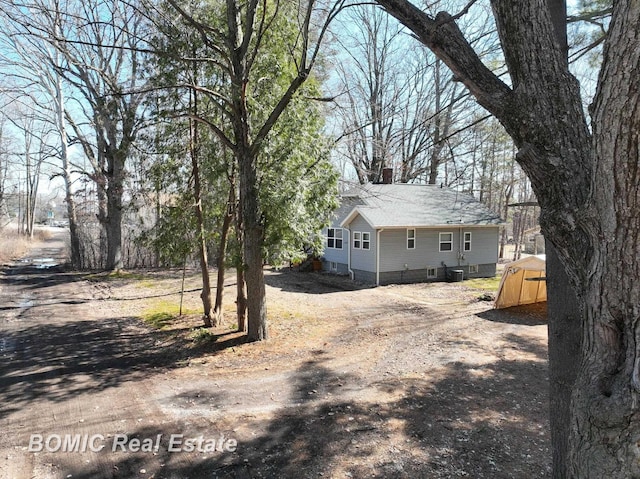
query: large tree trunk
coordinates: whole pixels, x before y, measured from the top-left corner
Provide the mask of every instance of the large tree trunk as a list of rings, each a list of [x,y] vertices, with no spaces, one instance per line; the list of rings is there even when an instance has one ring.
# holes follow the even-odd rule
[[[582,362],[574,390],[571,444],[573,475],[579,477],[640,478],[640,286],[640,225],[638,221],[640,214],[640,76],[640,1],[615,1],[597,92],[592,108],[594,147],[596,166],[590,212],[594,215],[587,226],[593,229],[596,236],[594,252],[585,272],[586,318],[582,341]]]
[[[240,201],[242,205],[243,231],[244,272],[247,291],[247,334],[250,341],[268,340],[268,334],[266,308],[266,296],[263,269],[263,256],[264,228],[262,223],[257,184],[256,158],[247,151],[238,158],[240,181]]]
[[[581,324],[583,310],[552,244],[546,240],[546,260],[548,327],[549,375],[550,389],[550,427],[552,447],[553,477],[559,479],[571,477],[568,469],[569,461],[569,445],[571,410],[570,406],[571,396],[579,365],[580,356]]]
[[[514,2],[510,0],[491,0],[512,84],[510,88],[485,68],[448,14],[440,14],[433,19],[403,0],[377,0],[407,26],[447,64],[483,105],[501,121],[518,146],[518,161],[528,174],[541,206],[543,234],[553,245],[584,309],[581,319],[581,361],[574,385],[570,414],[569,458],[565,477],[584,478],[640,478],[640,417],[638,413],[640,393],[640,264],[637,259],[640,253],[640,196],[637,192],[640,181],[640,61],[640,2],[633,0],[615,2],[596,98],[592,107],[592,135],[584,118],[577,81],[569,74],[563,52],[556,40],[550,13],[545,0]]]
[[[235,210],[236,230],[236,236],[238,245],[237,257],[235,262],[236,270],[236,288],[237,292],[236,299],[236,306],[238,331],[242,332],[246,332],[247,328],[246,320],[247,304],[247,296],[245,276],[244,271],[243,233],[242,204],[237,202]]]
[[[106,228],[107,248],[106,269],[110,271],[119,270],[123,268],[122,248],[122,229],[123,207],[122,199],[124,187],[124,161],[117,160],[113,162],[113,172],[109,175],[107,191],[107,209]]]
[[[580,302],[551,243],[546,241],[545,249],[546,254],[548,338],[550,395],[550,430],[551,434],[553,474],[554,479],[562,479],[570,477],[569,465],[571,412],[571,397],[580,362],[581,322],[584,312],[584,307]],[[567,15],[565,0],[546,0],[550,13],[556,39],[563,54],[562,58],[568,66]]]

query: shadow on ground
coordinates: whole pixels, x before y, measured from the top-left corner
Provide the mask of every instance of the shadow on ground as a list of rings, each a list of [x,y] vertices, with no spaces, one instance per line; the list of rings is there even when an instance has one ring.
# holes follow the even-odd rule
[[[491,309],[478,314],[480,318],[490,321],[518,325],[530,326],[547,325],[547,302],[532,304],[501,309]]]
[[[298,406],[283,409],[268,421],[257,421],[251,425],[254,431],[252,439],[239,442],[237,451],[209,454],[168,453],[164,445],[159,456],[140,455],[124,458],[116,463],[115,472],[106,476],[88,466],[80,470],[63,470],[75,478],[136,477],[143,468],[150,478],[315,478],[320,477],[441,478],[462,477],[485,478],[511,478],[550,477],[550,462],[547,411],[546,349],[538,343],[513,336],[514,347],[525,349],[533,355],[530,361],[499,360],[482,368],[461,362],[451,363],[434,381],[412,378],[393,378],[374,385],[387,397],[396,397],[389,402],[364,403],[340,400],[340,389],[345,379],[326,366],[323,358],[307,361],[292,378]],[[157,431],[141,429],[134,434],[141,437],[153,436]],[[233,430],[226,430],[227,437],[233,437]],[[166,427],[160,433],[168,434]]]
[[[140,326],[139,320],[132,318],[109,318],[101,321],[77,319],[60,324],[40,324],[15,331],[4,332],[0,340],[0,418],[38,399],[50,401],[63,401],[87,392],[94,392],[117,386],[121,383],[149,376],[154,370],[186,366],[189,360],[212,352],[244,343],[247,338],[221,333],[216,342],[208,342],[200,346],[184,347],[184,339],[175,339],[175,333],[153,330]]]
[[[352,291],[374,288],[374,285],[358,283],[345,276],[341,276],[319,272],[309,273],[295,271],[287,269],[274,270],[265,275],[265,281],[267,285],[284,291],[301,293],[316,294],[328,294],[337,292]]]

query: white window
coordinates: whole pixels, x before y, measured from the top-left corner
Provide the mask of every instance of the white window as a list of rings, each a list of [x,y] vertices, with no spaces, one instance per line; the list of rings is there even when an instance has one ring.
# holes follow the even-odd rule
[[[338,263],[336,262],[330,262],[330,271],[333,272],[337,272],[338,268]]]
[[[437,278],[437,267],[433,267],[429,266],[428,268],[427,266],[427,278],[431,279],[433,278]]]
[[[453,233],[439,233],[439,251],[442,252],[453,251]]]
[[[472,235],[471,232],[465,232],[464,234],[463,247],[463,251],[468,252],[466,251],[471,251],[471,239]]]
[[[362,242],[361,237],[362,239],[362,235],[361,232],[353,232],[353,248],[356,249],[361,249]]]
[[[327,247],[334,249],[342,249],[343,237],[343,230],[340,228],[329,228],[327,231]]]
[[[469,274],[479,273],[479,267],[476,263],[475,265],[469,265]]]
[[[415,229],[407,229],[407,249],[415,249],[416,232]]]
[[[362,249],[365,250],[369,250],[370,248],[370,233],[368,232],[363,232],[362,235]]]

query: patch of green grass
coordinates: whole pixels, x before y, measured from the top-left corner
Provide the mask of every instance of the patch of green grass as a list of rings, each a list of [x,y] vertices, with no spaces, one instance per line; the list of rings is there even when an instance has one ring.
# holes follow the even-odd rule
[[[497,291],[498,289],[501,278],[500,276],[496,276],[491,278],[477,278],[466,280],[464,281],[464,285],[471,288],[480,290],[489,291]]]
[[[165,312],[159,312],[157,313],[149,314],[145,314],[144,321],[149,325],[157,329],[161,329],[171,323],[175,319],[175,315]]]
[[[191,338],[193,342],[200,345],[203,344],[216,342],[218,338],[210,329],[204,328],[198,328],[193,330],[191,334]]]
[[[142,273],[136,273],[128,271],[121,270],[117,270],[109,273],[107,277],[108,279],[112,279],[117,280],[117,279],[132,280],[136,280],[140,281],[146,278]]]
[[[142,318],[144,322],[153,327],[160,329],[167,326],[180,315],[179,301],[170,301],[165,299],[161,299],[149,304],[142,315]],[[190,309],[183,308],[183,315],[197,314],[198,311]]]

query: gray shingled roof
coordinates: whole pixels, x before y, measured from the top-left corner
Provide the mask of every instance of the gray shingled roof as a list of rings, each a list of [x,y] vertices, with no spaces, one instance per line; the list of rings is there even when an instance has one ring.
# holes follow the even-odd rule
[[[403,184],[372,184],[358,187],[344,195],[341,210],[342,215],[337,216],[344,226],[358,213],[375,228],[444,226],[454,224],[476,225],[478,226],[503,224],[501,219],[472,196],[435,185]],[[361,204],[353,203],[355,197]],[[348,213],[344,214],[345,209],[350,209]],[[350,202],[353,206],[348,208]]]

